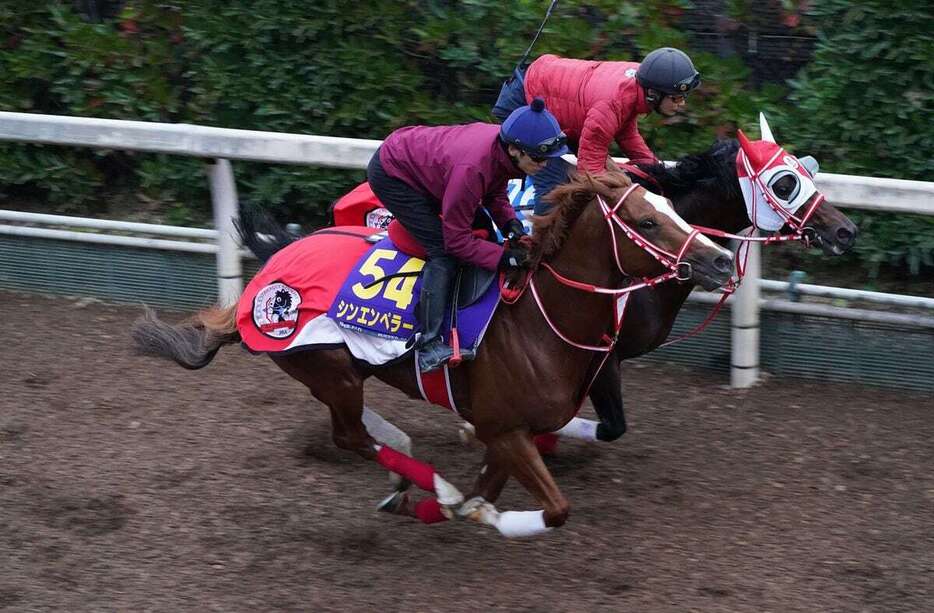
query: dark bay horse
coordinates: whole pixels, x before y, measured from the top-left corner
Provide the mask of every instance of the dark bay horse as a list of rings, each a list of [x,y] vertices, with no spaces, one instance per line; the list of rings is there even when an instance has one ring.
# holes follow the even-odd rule
[[[706,152],[681,158],[674,166],[659,165],[645,165],[638,167],[647,177],[634,177],[637,181],[671,199],[679,215],[693,225],[708,227],[734,234],[753,225],[737,172],[737,159],[741,143],[735,139],[716,143]],[[613,441],[627,432],[618,362],[646,354],[661,346],[667,339],[678,315],[693,287],[692,283],[669,283],[639,290],[630,296],[626,314],[614,352],[617,359],[607,361],[590,390],[590,399],[600,419],[600,424],[584,424],[579,418],[566,431],[571,434],[586,432],[591,440]],[[821,248],[826,255],[844,255],[855,243],[858,229],[844,214],[827,202],[820,202],[806,222],[811,246]],[[800,208],[807,209],[822,195],[816,191]],[[761,117],[763,132],[770,139],[772,134]],[[779,233],[793,232],[786,224]]]
[[[374,367],[355,359],[345,346],[269,356],[330,410],[334,443],[405,477],[433,496],[413,504],[404,493],[393,494],[382,508],[429,522],[452,518],[468,518],[495,527],[506,536],[529,536],[565,524],[570,508],[533,443],[533,434],[556,431],[573,417],[592,379],[610,352],[618,328],[617,299],[635,279],[666,272],[656,255],[645,249],[646,245],[678,255],[672,266],[709,290],[726,283],[732,274],[732,253],[698,235],[673,212],[668,201],[636,185],[622,172],[613,170],[599,177],[579,176],[556,191],[554,211],[537,221],[531,254],[533,265],[527,290],[513,304],[502,303],[497,310],[475,359],[451,371],[453,394],[463,417],[475,427],[477,436],[486,446],[485,465],[467,498],[429,466],[399,452],[370,434],[364,421],[363,381],[372,375],[416,398],[420,398],[412,357]],[[171,327],[149,313],[134,326],[133,337],[142,352],[174,360],[188,369],[206,366],[221,346],[241,340],[235,322],[236,306],[203,310],[187,322]],[[510,476],[515,478],[542,504],[542,511],[498,512],[492,504]],[[328,262],[307,262],[308,267],[326,267]]]

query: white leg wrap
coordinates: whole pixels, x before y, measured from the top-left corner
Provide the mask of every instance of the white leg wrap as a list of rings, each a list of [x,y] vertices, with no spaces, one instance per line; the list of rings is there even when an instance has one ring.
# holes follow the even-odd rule
[[[593,420],[574,417],[570,422],[560,429],[554,432],[562,437],[573,438],[593,442],[597,441],[596,433],[598,422]]]
[[[368,433],[379,442],[389,445],[390,447],[407,455],[412,456],[412,452],[411,439],[406,433],[383,418],[368,407],[364,406],[362,420]]]
[[[529,537],[538,535],[552,530],[552,528],[547,527],[544,522],[544,511],[526,511],[522,512],[512,511],[500,512],[494,524],[501,534],[509,538],[524,537]]]
[[[445,507],[450,507],[460,505],[464,502],[464,496],[456,487],[435,473],[433,477],[433,484],[438,503]]]

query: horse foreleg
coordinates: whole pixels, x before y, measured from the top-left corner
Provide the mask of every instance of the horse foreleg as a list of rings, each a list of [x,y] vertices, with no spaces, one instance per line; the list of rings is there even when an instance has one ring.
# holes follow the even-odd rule
[[[595,411],[600,419],[600,423],[596,427],[594,435],[596,440],[611,442],[622,436],[627,430],[621,384],[620,363],[612,354],[603,366],[592,384],[589,395]]]
[[[599,422],[583,418],[575,417],[563,427],[553,433],[535,437],[536,446],[543,455],[550,455],[556,450],[558,437],[571,438],[591,442],[599,441],[612,442],[621,437],[627,430],[621,386],[619,363],[611,356],[594,380],[589,393],[594,409],[600,419]]]
[[[515,477],[534,496],[543,504],[544,510],[519,512],[513,511],[500,512],[488,501],[479,495],[467,501],[458,511],[459,515],[497,528],[506,537],[524,537],[537,535],[564,524],[569,514],[569,504],[560,491],[542,460],[531,435],[523,431],[512,431],[497,436],[488,442],[488,457],[490,461],[485,467],[490,476],[486,484],[491,494],[495,496],[505,483],[503,475]],[[483,473],[477,483],[484,483]]]
[[[485,456],[485,462],[475,483],[472,493],[471,498],[480,497],[493,504],[498,499],[508,480],[510,475],[508,468],[501,460],[500,462],[492,450],[488,449]]]
[[[366,459],[377,461],[382,466],[437,496],[436,502],[423,507],[421,515],[426,519],[461,504],[464,498],[458,490],[434,471],[430,465],[419,461],[377,438],[392,438],[403,448],[410,443],[406,435],[371,411],[363,409],[363,376],[355,369],[349,351],[343,350],[302,352],[280,356],[270,356],[286,373],[306,385],[313,396],[329,407],[332,424],[332,439],[339,448],[354,451]],[[417,507],[408,513],[404,500],[392,500],[403,493],[398,491],[379,506],[385,510],[407,514],[417,514]],[[453,516],[453,511],[446,512]]]
[[[414,517],[428,524],[445,521],[451,517],[451,513],[441,506],[436,497],[426,497],[416,502],[407,492],[398,491],[381,502],[377,510]],[[488,451],[487,457],[470,496],[469,509],[473,511],[483,502],[495,502],[509,478],[509,472],[503,468],[501,464],[494,461]],[[469,512],[464,506],[456,510],[458,517],[465,517]]]

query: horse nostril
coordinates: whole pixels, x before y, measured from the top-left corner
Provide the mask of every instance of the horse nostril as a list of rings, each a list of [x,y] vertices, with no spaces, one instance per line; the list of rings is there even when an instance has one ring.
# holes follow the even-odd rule
[[[714,261],[714,265],[717,271],[725,273],[732,272],[733,262],[732,258],[725,256],[718,256]]]
[[[853,232],[846,228],[839,228],[836,233],[838,241],[844,245],[848,245],[853,242],[855,236]]]

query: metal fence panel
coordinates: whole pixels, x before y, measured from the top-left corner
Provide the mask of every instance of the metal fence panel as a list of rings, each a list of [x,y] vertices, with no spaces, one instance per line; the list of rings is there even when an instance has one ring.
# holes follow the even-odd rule
[[[934,391],[934,330],[823,317],[761,311],[761,327],[760,368],[764,372],[783,377],[855,383],[920,391]],[[644,358],[649,361],[677,363],[728,373],[730,368],[730,321],[729,308],[725,308],[714,322],[701,334],[652,353]],[[682,310],[672,333],[672,338],[691,330],[707,316],[710,306],[687,303]]]

